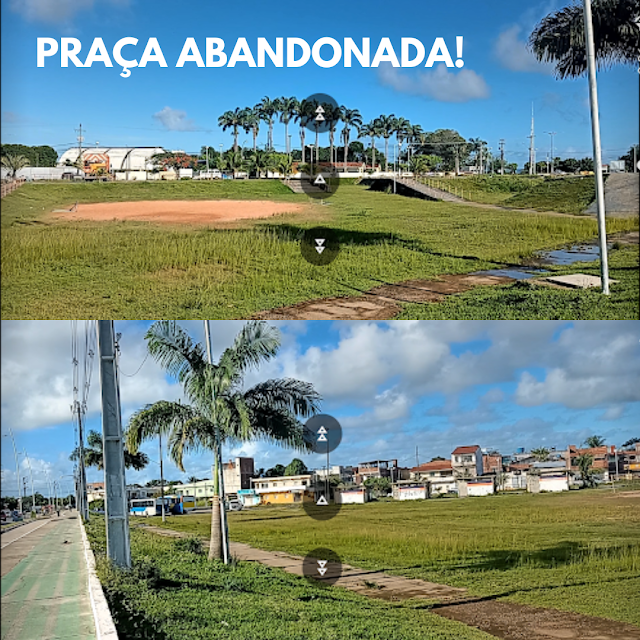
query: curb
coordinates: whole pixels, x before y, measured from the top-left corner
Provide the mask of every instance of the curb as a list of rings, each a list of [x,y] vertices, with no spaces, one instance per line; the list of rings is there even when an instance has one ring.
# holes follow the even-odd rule
[[[96,640],[118,640],[118,635],[100,582],[95,569],[95,558],[89,544],[82,518],[79,515],[79,520],[88,575],[88,589],[96,630]]]

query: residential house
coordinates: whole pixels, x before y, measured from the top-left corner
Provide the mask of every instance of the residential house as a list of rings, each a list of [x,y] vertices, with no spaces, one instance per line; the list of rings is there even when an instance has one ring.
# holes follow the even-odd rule
[[[338,479],[342,485],[348,485],[354,483],[354,470],[351,466],[331,465],[329,468],[329,476]],[[315,477],[319,481],[324,482],[327,475],[327,468],[325,467],[314,470]]]
[[[399,468],[398,467],[396,458],[391,460],[379,460],[359,463],[354,479],[356,484],[362,484],[366,480],[370,478],[378,478],[385,477],[394,482],[400,479],[404,476],[409,477],[409,469]]]
[[[104,482],[96,482],[94,483],[87,483],[87,502],[90,503],[96,500],[100,499],[104,499],[105,493]]]
[[[483,450],[482,455],[482,475],[497,474],[503,471],[502,461],[502,457],[500,453],[496,451],[489,451]]]
[[[617,452],[619,473],[623,473],[629,478],[640,477],[640,443],[635,443],[634,448],[629,450],[621,450]]]
[[[174,485],[171,491],[178,496],[193,496],[196,500],[207,500],[213,497],[214,493],[214,481],[211,479],[205,479],[196,482]],[[164,491],[168,492],[170,488],[166,487]]]
[[[261,500],[261,504],[293,504],[313,500],[315,496],[313,488],[313,477],[311,473],[302,475],[264,478],[255,478],[251,480],[252,485],[256,493],[260,495]]]
[[[454,474],[458,478],[474,478],[483,474],[483,462],[482,451],[478,445],[464,446],[458,447],[451,453],[451,462]]]
[[[236,457],[235,459],[222,464],[225,495],[232,497],[237,496],[238,492],[243,489],[251,489],[251,478],[255,476],[254,467],[254,459],[250,457]]]
[[[609,480],[610,475],[615,475],[616,471],[616,450],[614,445],[604,445],[600,447],[579,449],[574,445],[569,445],[563,455],[567,469],[575,473],[579,473],[580,471],[577,461],[578,457],[584,454],[591,455],[593,458],[592,469],[597,473],[602,475],[605,481]]]
[[[424,480],[429,482],[431,494],[443,494],[457,492],[457,487],[452,465],[450,460],[437,460],[415,467],[410,470],[411,474],[411,479],[417,481]]]

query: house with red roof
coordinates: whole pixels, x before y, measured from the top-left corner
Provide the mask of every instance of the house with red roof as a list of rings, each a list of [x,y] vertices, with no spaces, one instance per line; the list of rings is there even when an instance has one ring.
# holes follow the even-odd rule
[[[479,445],[472,445],[470,446],[461,446],[456,448],[451,455],[451,463],[454,474],[457,478],[474,478],[483,475],[483,455]]]
[[[428,481],[431,486],[431,495],[451,493],[457,491],[456,481],[450,460],[435,460],[415,467],[410,470],[410,476],[411,480],[420,481]]]

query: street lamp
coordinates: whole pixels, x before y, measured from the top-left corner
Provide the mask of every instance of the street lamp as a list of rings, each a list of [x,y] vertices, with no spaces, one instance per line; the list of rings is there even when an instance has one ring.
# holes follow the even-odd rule
[[[32,470],[29,459],[27,454],[26,449],[23,449],[23,454],[25,457],[27,461],[28,466],[30,475],[31,486],[32,492],[32,500],[31,511],[35,511],[35,496],[33,480]]]
[[[15,459],[16,467],[16,477],[18,493],[18,510],[21,515],[22,513],[22,493],[20,483],[20,475],[18,457],[17,450],[15,444],[15,440],[11,429],[9,426],[9,434],[4,434],[4,436],[9,435],[12,440]]]

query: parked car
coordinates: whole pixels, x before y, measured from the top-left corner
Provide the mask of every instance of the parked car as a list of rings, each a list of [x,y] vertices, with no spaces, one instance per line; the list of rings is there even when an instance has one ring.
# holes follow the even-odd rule
[[[242,510],[243,506],[242,502],[236,499],[231,499],[233,500],[227,500],[225,505],[227,510],[230,511],[238,511]]]

